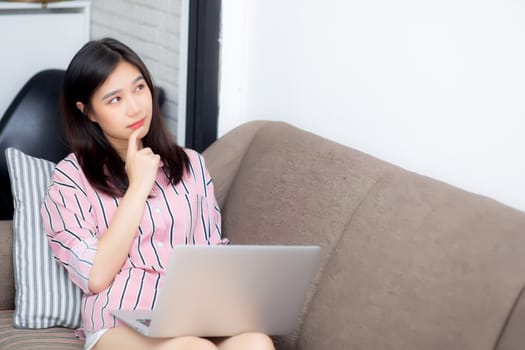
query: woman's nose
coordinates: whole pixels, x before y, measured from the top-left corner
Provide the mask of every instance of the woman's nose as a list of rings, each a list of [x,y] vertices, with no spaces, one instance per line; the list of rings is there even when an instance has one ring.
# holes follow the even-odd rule
[[[133,115],[139,112],[140,109],[138,104],[134,97],[129,97],[128,100],[127,109],[128,115]]]

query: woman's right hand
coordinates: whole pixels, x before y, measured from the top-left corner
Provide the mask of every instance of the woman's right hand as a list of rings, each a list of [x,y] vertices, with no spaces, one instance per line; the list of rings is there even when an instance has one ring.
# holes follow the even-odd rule
[[[160,156],[154,153],[149,147],[141,148],[138,138],[142,128],[138,128],[131,133],[128,140],[128,145],[125,164],[125,168],[129,182],[128,190],[137,191],[147,198],[150,193],[156,178],[160,161]]]

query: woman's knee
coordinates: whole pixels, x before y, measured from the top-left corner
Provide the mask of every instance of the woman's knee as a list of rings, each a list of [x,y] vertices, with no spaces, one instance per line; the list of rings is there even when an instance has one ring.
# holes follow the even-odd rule
[[[210,341],[206,339],[198,337],[188,336],[184,336],[186,337],[181,337],[175,338],[163,344],[158,350],[184,350],[188,349],[197,350],[217,350],[217,347]]]
[[[268,335],[261,333],[249,333],[251,340],[256,347],[253,348],[256,349],[263,349],[274,350],[275,348],[272,340]]]
[[[246,349],[259,350],[274,350],[275,348],[272,339],[267,335],[263,333],[255,332],[247,332],[237,336],[239,341],[243,344],[242,348]]]
[[[217,347],[213,343],[206,339],[192,336],[172,338],[150,338],[143,336],[127,327],[117,327],[109,330],[103,335],[97,344],[94,349],[98,350],[109,349],[122,349],[133,350],[137,349],[174,350],[217,350]]]

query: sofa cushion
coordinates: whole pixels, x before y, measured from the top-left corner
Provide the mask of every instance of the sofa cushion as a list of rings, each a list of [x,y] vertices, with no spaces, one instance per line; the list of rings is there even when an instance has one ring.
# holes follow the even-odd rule
[[[0,220],[0,310],[8,310],[14,308],[14,284],[13,269],[12,246],[12,220]]]
[[[489,199],[469,193],[437,181],[393,167],[383,175],[351,218],[343,236],[326,267],[302,330],[299,349],[337,349],[343,344],[349,349],[423,349],[427,350],[456,349],[466,350],[493,349],[503,324],[524,282],[525,261],[523,257],[525,214]],[[520,333],[524,334],[524,324],[516,323]],[[518,339],[515,328],[512,338]]]
[[[495,350],[522,350],[525,346],[525,287],[524,287],[518,297],[503,328]]]
[[[76,327],[80,325],[80,308],[81,296],[80,289],[71,282],[64,268],[55,262],[47,241],[40,214],[41,202],[46,192],[55,163],[29,156],[13,148],[7,148],[6,156],[14,200],[13,237],[14,244],[13,249],[16,292],[14,322],[15,326],[26,328],[44,328],[56,326],[71,327]]]
[[[35,330],[21,329],[14,328],[12,320],[13,314],[13,310],[4,310],[0,312],[0,349],[5,350],[47,350],[51,349],[56,350],[68,349],[73,350],[83,349],[84,342],[78,339],[74,334],[74,330],[66,328],[59,327]]]

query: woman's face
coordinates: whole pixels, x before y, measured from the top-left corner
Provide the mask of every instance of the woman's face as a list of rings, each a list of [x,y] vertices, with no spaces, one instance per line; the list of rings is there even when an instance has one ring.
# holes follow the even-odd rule
[[[125,61],[121,61],[116,67],[106,80],[95,92],[91,100],[91,112],[88,116],[90,120],[98,124],[101,128],[107,139],[124,160],[127,149],[129,135],[136,129],[141,129],[138,139],[141,139],[148,133],[151,121],[152,113],[152,96],[149,88],[140,71],[133,65]],[[84,105],[76,103],[78,107],[83,109]]]

